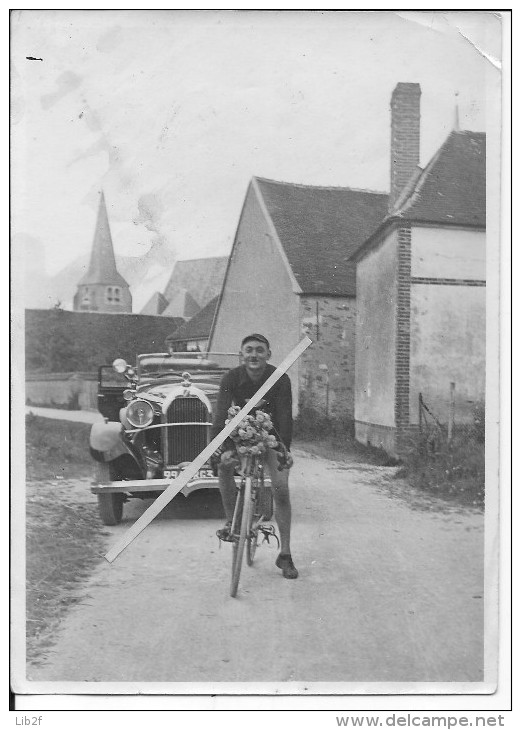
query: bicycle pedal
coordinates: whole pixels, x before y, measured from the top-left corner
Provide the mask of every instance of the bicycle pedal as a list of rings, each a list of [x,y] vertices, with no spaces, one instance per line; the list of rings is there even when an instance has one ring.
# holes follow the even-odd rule
[[[220,548],[222,542],[233,542],[237,541],[237,537],[233,534],[228,532],[226,534],[224,530],[219,530],[215,533],[218,538],[219,542],[219,546]]]
[[[263,533],[263,538],[262,545],[265,541],[270,545],[270,537],[274,537],[277,543],[277,547],[280,547],[280,543],[274,527],[273,525],[268,525],[262,526],[262,524],[259,528],[259,532]]]
[[[275,534],[275,528],[273,524],[263,522],[259,524],[259,530],[263,532],[264,533]]]

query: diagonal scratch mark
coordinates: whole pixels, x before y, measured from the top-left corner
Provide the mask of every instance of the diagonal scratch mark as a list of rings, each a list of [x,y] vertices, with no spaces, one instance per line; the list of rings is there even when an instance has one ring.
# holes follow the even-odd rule
[[[497,58],[492,55],[487,53],[483,50],[474,42],[458,27],[457,28],[459,33],[466,41],[472,45],[475,50],[494,66],[497,70],[501,70],[501,61]]]

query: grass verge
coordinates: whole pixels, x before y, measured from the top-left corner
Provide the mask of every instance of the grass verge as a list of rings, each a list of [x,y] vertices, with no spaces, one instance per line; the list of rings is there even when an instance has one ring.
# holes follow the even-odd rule
[[[93,462],[89,452],[89,444],[90,424],[51,419],[28,414],[26,418],[26,461],[27,479],[34,480],[62,477],[67,478],[73,478],[90,476],[93,471]]]
[[[331,422],[309,414],[295,421],[295,446],[321,457],[338,461],[347,461],[380,466],[399,466],[393,476],[406,481],[415,490],[450,501],[480,507],[484,506],[485,490],[484,428],[480,429],[481,420],[476,421],[477,425],[473,430],[468,428],[456,429],[453,440],[448,444],[446,437],[437,439],[435,445],[420,436],[411,440],[408,450],[399,461],[390,456],[382,449],[363,445],[355,440],[352,431],[352,423]]]
[[[485,500],[485,456],[484,443],[463,434],[457,434],[451,442],[441,441],[433,452],[429,444],[419,438],[411,447],[396,475],[397,478],[404,478],[413,486],[420,490],[443,498],[478,507],[483,507]]]
[[[44,659],[55,638],[55,631],[67,608],[81,600],[77,588],[102,558],[106,532],[100,522],[95,504],[87,500],[86,485],[78,485],[77,479],[87,479],[92,474],[92,463],[88,450],[89,425],[28,416],[26,420],[27,475],[26,508],[26,616],[27,660],[36,663]]]

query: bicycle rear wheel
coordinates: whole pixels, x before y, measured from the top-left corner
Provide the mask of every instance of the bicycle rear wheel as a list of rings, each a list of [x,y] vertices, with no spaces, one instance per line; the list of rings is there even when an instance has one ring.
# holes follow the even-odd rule
[[[233,544],[232,573],[230,592],[230,597],[236,597],[239,583],[242,566],[245,545],[251,524],[253,504],[251,498],[251,477],[246,477],[244,487],[239,493],[237,499],[239,501],[236,508],[242,509],[241,525],[239,537]]]

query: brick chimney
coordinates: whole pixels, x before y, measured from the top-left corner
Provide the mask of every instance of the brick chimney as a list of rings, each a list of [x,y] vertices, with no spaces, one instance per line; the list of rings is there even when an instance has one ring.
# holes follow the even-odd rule
[[[419,83],[398,83],[393,92],[391,100],[391,174],[389,208],[392,209],[401,192],[415,170],[419,162],[420,128],[420,101],[421,91]]]

